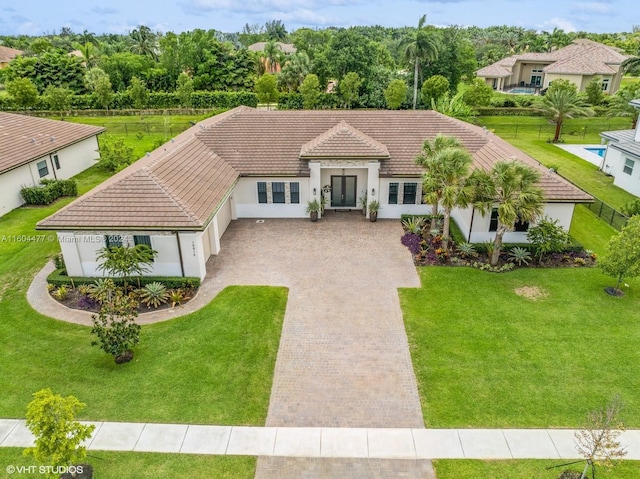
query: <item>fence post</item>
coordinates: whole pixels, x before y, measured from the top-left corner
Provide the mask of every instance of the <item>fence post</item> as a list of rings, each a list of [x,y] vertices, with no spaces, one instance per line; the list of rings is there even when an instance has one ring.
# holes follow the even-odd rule
[[[600,202],[600,207],[598,215],[600,217],[602,217],[602,211],[604,204],[603,202]]]
[[[515,129],[515,138],[517,138],[518,132],[518,128],[519,126],[516,122]]]
[[[586,137],[587,125],[585,125],[583,129],[583,133],[582,138],[584,139]]]
[[[616,211],[617,210],[613,209],[612,212],[610,223],[611,226],[613,226],[613,222],[615,217]]]
[[[542,127],[542,125],[539,126],[538,139],[540,139]]]
[[[128,136],[128,132],[127,123],[124,123],[125,131],[125,136]]]

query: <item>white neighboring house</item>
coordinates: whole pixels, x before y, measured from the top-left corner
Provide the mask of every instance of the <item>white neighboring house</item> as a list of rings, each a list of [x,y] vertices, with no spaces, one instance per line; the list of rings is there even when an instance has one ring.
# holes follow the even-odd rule
[[[97,135],[103,132],[104,128],[68,122],[38,118],[24,115],[0,112],[0,217],[25,203],[19,192],[23,186],[35,186],[43,179],[67,179],[94,165],[99,156]]]
[[[306,218],[306,202],[326,197],[328,210],[361,208],[359,197],[380,202],[379,218],[400,218],[402,214],[430,214],[431,206],[422,202],[422,169],[414,163],[425,140],[432,139],[439,133],[457,137],[472,154],[475,168],[490,169],[496,161],[514,158],[540,170],[542,174],[541,186],[546,196],[545,214],[558,220],[565,229],[569,229],[575,204],[593,201],[592,197],[541,165],[535,160],[486,130],[432,111],[368,111],[364,110],[270,111],[239,107],[199,123],[38,224],[37,228],[57,231],[69,276],[99,276],[96,252],[104,246],[146,244],[159,252],[148,274],[205,277],[207,258],[220,252],[221,238],[231,221],[240,218]],[[481,242],[493,237],[497,225],[496,214],[483,215],[472,207],[452,213],[468,241]],[[505,242],[525,242],[528,223],[505,235]]]
[[[602,163],[601,170],[610,175],[614,176],[614,184],[632,194],[640,197],[640,122],[637,122],[635,130],[624,130],[604,132],[600,135],[607,144],[607,149]],[[629,103],[636,108],[640,110],[640,98]]]

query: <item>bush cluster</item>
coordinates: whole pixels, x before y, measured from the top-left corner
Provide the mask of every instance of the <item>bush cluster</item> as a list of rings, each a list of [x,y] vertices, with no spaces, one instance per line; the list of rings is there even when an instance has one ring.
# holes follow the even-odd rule
[[[137,286],[139,281],[141,287],[154,282],[160,282],[168,289],[179,289],[177,288],[192,289],[200,287],[200,279],[196,277],[166,277],[142,276],[127,279],[129,284],[133,284]],[[63,269],[56,269],[47,277],[47,282],[57,288],[63,285],[73,287],[81,285],[90,285],[100,278],[92,277],[69,277]],[[122,278],[111,278],[116,286],[122,286],[123,282]]]
[[[77,185],[75,180],[53,180],[43,179],[40,185],[29,187],[22,187],[20,192],[23,199],[27,205],[46,205],[50,204],[59,198],[65,196],[77,196]]]

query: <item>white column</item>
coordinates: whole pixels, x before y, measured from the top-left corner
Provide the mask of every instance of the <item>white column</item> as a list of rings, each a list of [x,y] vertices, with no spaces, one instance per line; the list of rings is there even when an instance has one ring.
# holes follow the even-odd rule
[[[319,162],[311,162],[310,160],[309,165],[310,172],[309,187],[309,196],[308,201],[313,201],[314,199],[320,202],[321,200],[321,168]],[[321,216],[319,212],[319,217]]]
[[[203,237],[203,232],[179,232],[180,244],[181,248],[184,272],[185,276],[199,277],[200,279],[204,279],[206,272],[206,259],[204,256],[204,250],[202,241],[207,239]]]
[[[83,277],[84,274],[76,240],[74,233],[70,232],[57,232],[57,237],[63,256],[68,276],[74,276]]]
[[[218,215],[216,214],[212,220],[211,243],[211,251],[213,255],[219,254],[221,248],[220,243],[220,235],[218,221]]]
[[[381,204],[380,195],[379,173],[380,163],[378,162],[369,162],[368,165],[367,190],[367,197],[369,202],[376,200]],[[367,207],[366,217],[369,218],[369,212]]]

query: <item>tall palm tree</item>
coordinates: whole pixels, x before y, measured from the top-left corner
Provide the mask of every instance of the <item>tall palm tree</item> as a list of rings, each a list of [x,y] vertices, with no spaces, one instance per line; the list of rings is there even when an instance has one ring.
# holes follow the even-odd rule
[[[286,87],[288,91],[296,91],[310,70],[310,61],[306,52],[297,52],[290,55],[282,68],[279,80]]]
[[[444,213],[442,239],[444,248],[448,248],[450,219],[453,208],[458,207],[465,208],[470,204],[473,198],[474,189],[469,179],[472,160],[471,154],[462,147],[448,147],[438,152],[431,160],[434,167],[427,169],[423,177],[423,192],[425,185],[429,188],[424,198],[431,203],[441,201]]]
[[[623,61],[621,65],[622,68],[625,73],[635,70],[640,70],[640,49],[637,56],[634,56],[630,57]]]
[[[264,51],[264,57],[266,61],[266,67],[270,73],[276,73],[279,65],[282,60],[283,53],[280,47],[276,41],[270,41],[265,44]]]
[[[142,25],[137,29],[132,30],[129,35],[133,41],[131,48],[131,52],[141,55],[150,57],[155,60],[157,60],[157,47],[156,34],[153,33],[149,27]]]
[[[433,140],[426,140],[423,144],[421,153],[415,159],[416,164],[424,168],[423,179],[423,193],[425,201],[432,204],[432,210],[431,229],[435,229],[437,225],[437,219],[439,208],[439,203],[442,198],[442,182],[438,179],[443,176],[441,162],[436,159],[443,151],[453,148],[461,148],[461,144],[456,138],[437,133]]]
[[[561,133],[563,122],[568,119],[578,116],[591,116],[595,113],[586,106],[578,95],[577,89],[574,85],[569,86],[554,82],[537,106],[551,121],[556,125],[553,143],[558,142]],[[556,81],[561,83],[561,80]]]
[[[410,35],[406,37],[403,43],[404,50],[403,55],[405,61],[409,64],[413,64],[414,68],[414,81],[413,104],[413,109],[416,109],[417,103],[417,96],[420,68],[420,63],[424,61],[433,61],[438,57],[439,51],[439,43],[437,38],[434,33],[429,30],[426,25],[426,14],[420,18],[418,25],[417,30]]]
[[[95,66],[97,59],[97,49],[94,44],[90,42],[87,42],[83,44],[78,44],[74,45],[77,50],[81,53],[83,61],[85,68],[89,69]]]
[[[640,98],[640,86],[637,84],[633,85],[629,85],[621,89],[614,95],[611,98],[607,112],[607,116],[612,117],[631,117],[632,123],[631,129],[635,129],[637,124],[638,118],[640,111],[631,105],[629,104],[632,100]]]
[[[496,266],[499,260],[504,234],[513,230],[517,221],[532,222],[542,214],[545,202],[543,191],[538,185],[541,177],[539,171],[516,160],[497,162],[491,171],[475,170],[471,177],[470,183],[475,187],[475,197],[474,206],[484,214],[490,213],[493,208],[497,208],[498,221],[491,260],[491,265]]]

